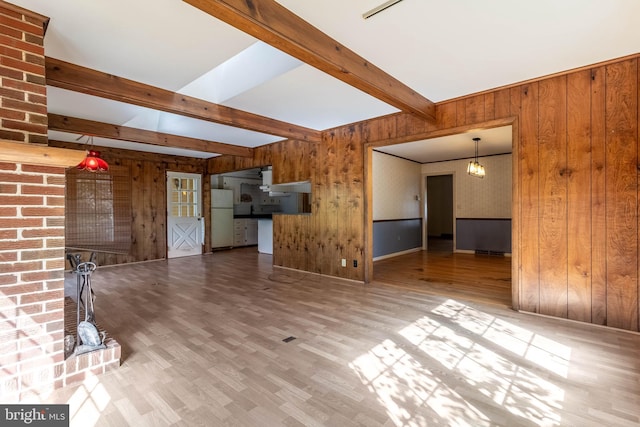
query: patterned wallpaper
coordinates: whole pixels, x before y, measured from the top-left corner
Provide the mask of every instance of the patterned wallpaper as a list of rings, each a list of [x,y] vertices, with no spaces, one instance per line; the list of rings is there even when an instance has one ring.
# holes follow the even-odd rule
[[[373,166],[373,220],[413,218],[422,217],[420,208],[424,198],[419,201],[414,200],[416,195],[421,195],[421,179],[422,175],[454,174],[455,217],[460,218],[511,218],[512,154],[507,154],[480,158],[480,163],[485,166],[486,176],[482,179],[472,177],[465,173],[469,159],[432,163],[422,165],[379,152],[374,151],[372,160]]]
[[[460,218],[511,218],[512,154],[498,156],[482,157],[478,161],[485,166],[486,176],[482,179],[472,177],[465,172],[470,159],[425,164],[421,166],[422,174],[429,175],[445,174],[454,173],[455,217]]]
[[[415,196],[421,194],[421,165],[417,163],[398,158],[384,153],[373,151],[372,164],[373,180],[373,220],[417,218],[421,217],[420,205],[421,201],[416,201]]]

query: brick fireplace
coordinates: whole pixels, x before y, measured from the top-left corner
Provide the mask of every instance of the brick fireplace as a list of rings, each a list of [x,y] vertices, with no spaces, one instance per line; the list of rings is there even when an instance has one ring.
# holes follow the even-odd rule
[[[111,367],[119,365],[120,349],[114,342],[102,353],[73,356],[65,361],[63,343],[65,326],[64,305],[65,232],[64,223],[65,169],[78,163],[84,156],[84,152],[47,147],[47,116],[44,39],[48,18],[5,2],[0,2],[0,271],[0,401],[7,403],[39,399],[53,389],[84,378],[85,372],[100,373]]]

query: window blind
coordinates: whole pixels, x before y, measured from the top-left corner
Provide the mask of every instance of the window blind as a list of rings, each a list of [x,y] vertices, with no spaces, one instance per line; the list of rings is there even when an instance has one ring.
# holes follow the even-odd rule
[[[66,247],[76,250],[88,250],[100,252],[121,253],[128,253],[131,245],[131,179],[128,167],[111,165],[108,172],[96,173],[74,169],[69,169],[66,174],[66,184],[65,207],[66,211],[65,228]]]

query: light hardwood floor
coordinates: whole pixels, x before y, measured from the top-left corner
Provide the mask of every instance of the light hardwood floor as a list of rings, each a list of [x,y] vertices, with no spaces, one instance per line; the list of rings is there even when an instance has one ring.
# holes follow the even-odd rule
[[[125,361],[120,368],[101,376],[87,379],[83,384],[58,391],[46,401],[71,404],[72,426],[303,426],[423,426],[446,425],[491,426],[637,426],[640,422],[640,335],[515,312],[499,304],[488,304],[413,287],[391,286],[376,282],[366,286],[271,268],[271,256],[255,254],[255,247],[193,257],[98,269],[93,278],[97,320],[122,344]]]
[[[511,307],[511,257],[488,255],[478,255],[462,253],[453,253],[449,250],[432,250],[416,252],[379,261],[374,264],[374,278],[377,283],[389,284],[447,296],[480,302],[498,304]]]

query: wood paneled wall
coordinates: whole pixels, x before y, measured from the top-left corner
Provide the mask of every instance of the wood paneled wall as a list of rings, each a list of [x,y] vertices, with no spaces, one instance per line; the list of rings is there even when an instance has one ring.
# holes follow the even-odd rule
[[[270,154],[256,154],[256,158],[247,160],[220,157],[209,161],[211,172],[246,168],[261,164],[274,164],[274,183],[311,178],[313,185],[313,213],[309,216],[278,216],[274,222],[274,262],[278,265],[358,280],[367,278],[364,263],[372,257],[367,212],[368,148],[507,124],[514,126],[514,175],[513,204],[514,250],[514,307],[527,311],[637,331],[639,327],[639,236],[638,139],[639,65],[637,55],[438,104],[436,125],[402,113],[326,131],[321,144],[287,141],[269,146]],[[348,268],[339,267],[340,258],[348,259]],[[354,258],[359,263],[357,268],[352,267]]]
[[[312,181],[311,214],[295,215],[274,215],[274,265],[360,281],[364,281],[364,207],[363,170],[364,146],[361,139],[361,124],[325,132],[321,143],[289,140],[256,149],[253,160],[223,156],[209,160],[209,173],[219,173],[269,165],[273,165],[273,182],[278,183],[308,180]],[[341,266],[341,259],[346,259],[346,267]]]
[[[129,255],[101,255],[103,259],[99,259],[99,265],[118,264],[128,262],[134,262],[166,258],[167,241],[166,230],[167,218],[166,197],[166,172],[171,171],[203,174],[203,179],[206,184],[202,197],[208,197],[208,181],[204,174],[204,162],[196,159],[163,156],[145,155],[130,158],[124,157],[122,152],[117,154],[113,151],[102,150],[102,156],[109,162],[129,167],[131,172],[132,216],[132,245]],[[204,215],[208,212],[207,203],[203,203]],[[210,233],[206,233],[204,237],[208,237]]]
[[[207,214],[210,205],[209,194],[210,185],[205,173],[206,161],[197,159],[137,152],[99,147],[102,156],[109,164],[127,167],[130,171],[131,179],[132,221],[131,248],[128,254],[111,254],[101,253],[97,254],[97,264],[102,266],[160,259],[166,258],[166,247],[167,243],[166,228],[166,171],[173,171],[203,174],[204,189],[203,194],[203,214]],[[77,144],[69,144],[52,142],[52,146],[73,147]],[[210,247],[208,241],[210,234],[208,230],[205,234],[205,248]],[[88,260],[88,254],[84,254],[83,258]],[[209,225],[207,220],[207,230]]]
[[[639,327],[638,259],[638,208],[640,200],[638,189],[638,104],[639,94],[638,57],[632,57],[437,105],[441,121],[437,130],[473,125],[482,127],[490,120],[513,117],[517,128],[514,144],[515,193],[513,210],[516,241],[514,306],[522,310],[637,331]]]

